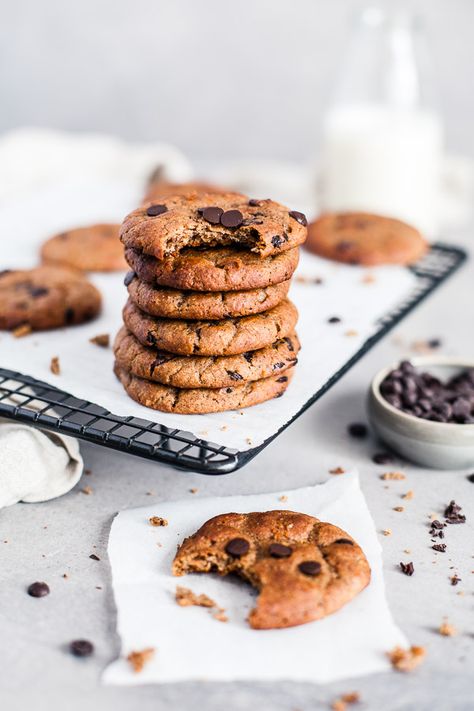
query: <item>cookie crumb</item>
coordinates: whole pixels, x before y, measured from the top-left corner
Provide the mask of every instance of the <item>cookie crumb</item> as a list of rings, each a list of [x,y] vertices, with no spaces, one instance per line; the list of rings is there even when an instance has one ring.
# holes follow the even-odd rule
[[[220,427],[220,431],[226,431],[228,428],[228,426],[226,425],[224,425]]]
[[[158,516],[153,516],[149,518],[149,522],[151,526],[156,527],[164,526],[168,526],[168,520]]]
[[[98,335],[93,337],[89,339],[90,343],[91,343],[103,348],[108,348],[110,343],[110,335],[108,334],[100,334]]]
[[[375,282],[376,280],[376,276],[370,273],[368,273],[364,275],[361,280],[363,284],[370,284]]]
[[[405,550],[404,548],[404,552],[405,554],[409,554],[411,553],[411,549],[406,548]]]
[[[344,469],[341,467],[337,467],[329,470],[329,473],[335,475],[339,475],[345,473],[345,469]]]
[[[406,479],[406,475],[401,472],[395,471],[391,472],[386,472],[379,477],[383,480],[402,480]]]
[[[140,651],[134,651],[130,652],[126,658],[135,673],[140,673],[143,669],[146,663],[148,663],[153,657],[155,653],[155,649],[153,647],[149,647],[144,649]]]
[[[345,332],[345,336],[349,337],[353,337],[358,335],[358,331],[357,331],[353,329],[350,329]]]
[[[175,599],[179,606],[196,606],[209,608],[216,607],[216,602],[204,594],[195,594],[191,589],[180,586],[176,586]]]
[[[90,495],[93,493],[93,489],[89,486],[85,486],[80,490],[81,492],[82,493],[86,495]]]
[[[403,512],[405,510],[403,506],[397,506],[393,508],[394,511],[399,512]]]
[[[247,437],[249,438],[246,438],[246,442],[248,445],[252,445],[252,443],[253,443],[251,438]]]
[[[278,500],[281,502],[286,502],[288,500],[288,496],[286,495],[282,495],[278,497]]]
[[[32,329],[30,325],[28,324],[22,324],[12,330],[12,335],[16,338],[20,338],[28,335],[32,333]]]
[[[189,493],[194,494],[195,494],[199,491],[198,490],[197,488],[191,488],[190,490],[189,488]]]
[[[389,536],[393,534],[392,533],[391,529],[382,529],[381,533],[385,536]]]
[[[422,663],[426,655],[426,651],[424,647],[418,646],[411,646],[408,650],[398,646],[386,653],[394,669],[403,672],[409,672],[413,670]]]
[[[456,586],[461,580],[461,578],[456,574],[454,574],[454,575],[450,577],[451,584],[452,586]]]
[[[334,701],[331,705],[332,711],[345,711],[349,705],[355,704],[360,702],[360,694],[357,692],[351,692],[343,695]]]
[[[50,371],[55,375],[59,375],[60,373],[60,366],[59,357],[56,356],[51,358],[50,367]]]
[[[225,614],[225,610],[222,608],[218,608],[214,614],[213,613],[213,618],[221,622],[228,622],[229,617]]]
[[[402,498],[406,500],[410,500],[414,498],[414,494],[413,490],[408,490],[406,493],[401,495],[401,499]]]
[[[441,624],[438,630],[441,636],[453,636],[457,635],[458,632],[456,628],[445,620],[441,623]]]

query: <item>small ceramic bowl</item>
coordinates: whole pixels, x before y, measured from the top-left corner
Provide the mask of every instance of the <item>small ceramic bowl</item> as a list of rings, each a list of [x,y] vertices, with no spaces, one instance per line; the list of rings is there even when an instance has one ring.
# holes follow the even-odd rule
[[[368,415],[374,432],[392,449],[408,460],[429,468],[444,469],[461,469],[474,466],[474,424],[441,423],[422,419],[405,413],[395,408],[385,400],[380,391],[380,385],[385,378],[399,363],[379,372],[372,381],[368,396]],[[464,370],[474,368],[474,361],[465,359],[436,356],[427,356],[410,359],[411,363],[418,369],[429,372],[444,382]]]

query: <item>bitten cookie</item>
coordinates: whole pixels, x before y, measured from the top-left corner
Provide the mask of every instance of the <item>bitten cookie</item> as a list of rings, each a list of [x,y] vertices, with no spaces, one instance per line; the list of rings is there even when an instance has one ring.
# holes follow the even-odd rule
[[[222,292],[263,288],[289,280],[297,266],[299,258],[299,249],[294,249],[262,259],[257,255],[233,248],[203,250],[191,249],[184,250],[179,255],[160,261],[133,249],[125,249],[125,257],[131,268],[141,280],[155,285],[193,291]]]
[[[180,195],[185,195],[193,193],[200,194],[225,194],[229,192],[228,188],[221,187],[200,181],[196,181],[185,183],[171,183],[161,179],[159,177],[156,180],[152,178],[149,183],[143,200],[143,204],[161,201],[171,196]]]
[[[336,611],[355,597],[370,582],[370,568],[364,553],[351,536],[339,528],[302,513],[281,510],[245,514],[231,513],[219,515],[204,523],[200,529],[181,544],[172,564],[173,574],[179,576],[193,572],[216,572],[221,575],[237,574],[259,590],[256,607],[250,612],[248,620],[254,629],[286,628],[320,619]]]
[[[52,237],[45,242],[41,249],[41,258],[43,263],[52,265],[70,267],[85,271],[102,272],[126,270],[127,266],[123,252],[123,247],[119,238],[119,225],[111,224],[97,224],[66,231]]]
[[[270,346],[238,355],[223,357],[179,356],[145,347],[123,326],[115,337],[114,352],[117,364],[124,370],[138,377],[178,388],[220,388],[262,379],[278,373],[283,373],[297,363],[297,354],[300,348],[299,341],[295,333],[279,340]]]
[[[302,213],[289,210],[285,206],[270,200],[251,200],[237,193],[215,194],[192,194],[168,197],[164,202],[151,204],[137,208],[125,218],[120,231],[121,240],[127,248],[133,248],[161,260],[178,254],[185,248],[210,248],[237,245],[262,257],[267,257],[299,246],[306,238],[306,218]]]
[[[397,264],[408,265],[414,263],[424,255],[428,248],[428,243],[416,229],[396,219],[359,212],[352,213],[331,213],[323,215],[308,226],[307,249],[323,257],[345,263],[371,266],[385,264]]]
[[[0,329],[14,329],[20,326],[27,326],[33,330],[43,330],[81,323],[93,319],[101,310],[101,296],[97,289],[79,272],[59,267],[44,266],[29,270],[7,271],[0,273]]]
[[[176,319],[161,319],[152,317],[142,312],[129,299],[123,310],[123,319],[127,328],[143,345],[181,355],[202,355],[226,356],[242,353],[271,345],[277,340],[289,335],[294,331],[298,316],[297,308],[287,299],[272,309],[261,314],[217,321],[188,321]]]
[[[131,300],[143,311],[153,316],[170,318],[195,319],[208,319],[212,320],[256,314],[272,308],[286,298],[290,284],[289,280],[276,285],[248,290],[224,292],[192,292],[167,288],[156,288],[146,282],[140,281],[133,272],[126,276],[127,287]]]
[[[144,406],[164,412],[180,414],[204,414],[244,408],[258,404],[283,394],[287,387],[292,374],[290,369],[283,375],[278,375],[240,385],[212,389],[208,388],[180,389],[148,381],[132,375],[115,363],[114,372],[121,382],[129,396]]]

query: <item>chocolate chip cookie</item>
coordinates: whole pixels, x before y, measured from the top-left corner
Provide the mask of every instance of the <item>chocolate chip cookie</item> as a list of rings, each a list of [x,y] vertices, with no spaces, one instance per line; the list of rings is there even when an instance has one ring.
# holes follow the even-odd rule
[[[143,204],[161,202],[170,196],[181,195],[185,195],[193,193],[200,194],[225,194],[229,192],[228,188],[221,187],[201,181],[196,181],[185,183],[172,183],[162,179],[158,176],[157,180],[152,178],[149,183],[143,200]]]
[[[367,586],[370,581],[370,568],[364,553],[352,537],[338,527],[302,513],[281,510],[245,514],[231,513],[219,515],[207,521],[200,529],[181,544],[172,564],[173,574],[179,576],[193,572],[216,572],[221,575],[237,574],[259,590],[256,607],[251,611],[248,619],[251,626],[256,629],[285,628],[320,619],[338,610]]]
[[[176,319],[161,319],[152,317],[140,311],[129,298],[123,310],[123,319],[127,328],[143,345],[181,355],[218,355],[225,356],[238,354],[268,346],[293,332],[298,318],[296,307],[287,299],[272,309],[261,314],[236,318],[230,318],[218,321],[188,321]]]
[[[323,257],[337,261],[358,265],[370,266],[386,264],[410,265],[422,257],[428,249],[428,243],[416,229],[396,219],[359,212],[331,213],[323,215],[309,225],[308,232],[307,249]]]
[[[276,375],[260,380],[223,388],[202,388],[180,389],[148,381],[132,375],[115,363],[114,371],[127,392],[134,400],[147,407],[164,412],[180,414],[204,414],[244,408],[260,403],[283,394],[287,387],[293,371],[289,370],[283,375]]]
[[[306,238],[306,218],[301,212],[289,210],[285,206],[270,200],[251,200],[237,193],[215,194],[192,193],[187,195],[172,196],[159,203],[153,203],[137,208],[124,219],[119,236],[126,247],[135,249],[161,260],[180,254],[185,248],[204,248],[209,249],[236,245],[261,257],[278,254],[301,245]]]
[[[290,284],[289,280],[276,285],[248,290],[224,292],[194,292],[172,289],[164,287],[156,288],[146,282],[140,281],[133,272],[126,276],[127,287],[131,300],[143,311],[153,316],[170,318],[195,319],[207,319],[211,320],[242,316],[260,313],[272,308],[286,298]]]
[[[156,285],[186,290],[213,292],[244,290],[262,288],[289,280],[298,265],[299,249],[294,249],[262,259],[258,255],[230,247],[220,249],[209,249],[201,251],[197,249],[185,249],[178,255],[161,261],[133,249],[125,249],[125,257],[132,270],[136,273],[140,280]]]
[[[44,264],[69,267],[85,271],[102,272],[126,270],[127,266],[123,253],[123,247],[119,238],[119,225],[113,224],[98,224],[66,231],[52,237],[45,242],[41,249],[41,259]]]
[[[43,330],[78,324],[93,319],[101,310],[101,296],[97,289],[79,272],[63,268],[50,266],[44,266],[29,270],[3,271],[0,275],[0,329],[9,330],[25,325],[32,330]]]
[[[264,348],[237,355],[224,357],[180,356],[167,352],[154,350],[143,346],[126,328],[122,327],[116,337],[114,345],[115,360],[119,367],[135,376],[179,388],[222,388],[262,379],[278,373],[282,374],[297,363],[297,354],[300,348],[299,341],[295,333],[289,335]]]

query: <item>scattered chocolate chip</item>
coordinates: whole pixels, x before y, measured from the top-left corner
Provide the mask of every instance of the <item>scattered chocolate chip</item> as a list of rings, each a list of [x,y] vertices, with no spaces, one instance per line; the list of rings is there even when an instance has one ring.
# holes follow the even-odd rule
[[[204,219],[211,224],[219,224],[221,217],[223,213],[223,209],[219,207],[206,207],[201,209],[201,214]]]
[[[343,320],[339,317],[337,316],[333,316],[329,318],[328,317],[327,322],[330,324],[336,324],[341,322]]]
[[[132,271],[128,271],[124,279],[124,285],[127,286],[132,282],[136,275],[134,271],[130,270]]]
[[[232,380],[237,381],[243,380],[243,376],[239,373],[236,371],[226,370],[227,373]]]
[[[462,509],[459,505],[457,505],[453,499],[450,503],[446,508],[444,512],[444,516],[447,523],[452,524],[460,524],[465,523],[466,517],[464,514],[460,513]]]
[[[384,452],[378,452],[380,453],[375,453],[372,458],[372,461],[376,464],[382,465],[386,465],[394,461],[394,459],[392,455],[388,453]]]
[[[304,574],[310,576],[314,576],[318,575],[321,571],[321,564],[316,561],[304,561],[298,565],[298,569]]]
[[[238,210],[234,209],[223,212],[220,217],[220,222],[224,227],[229,228],[235,228],[239,227],[242,223],[243,217],[242,213]]]
[[[146,211],[147,216],[154,217],[155,217],[167,212],[167,208],[166,205],[162,204],[156,204],[148,207]]]
[[[445,524],[444,524],[440,521],[436,519],[434,519],[431,523],[431,528],[436,529],[441,529],[445,527]]]
[[[301,225],[306,227],[308,223],[305,214],[297,211],[289,211],[289,216],[296,220]]]
[[[432,547],[432,549],[438,552],[445,552],[446,550],[446,544],[434,544]]]
[[[467,478],[469,482],[474,483],[474,473],[473,473],[469,475],[468,474]]]
[[[99,555],[98,557],[97,555],[93,553],[94,554],[89,555],[89,558],[96,561],[100,561]]]
[[[346,538],[341,538],[334,541],[335,544],[345,544],[353,546],[354,544],[355,543],[351,540]]]
[[[46,596],[50,593],[50,589],[48,585],[44,582],[35,582],[30,584],[27,590],[28,595],[33,597],[40,598]]]
[[[283,544],[276,543],[272,543],[269,547],[268,551],[271,557],[278,558],[286,558],[292,555],[292,548]]]
[[[272,245],[276,248],[280,247],[284,242],[284,239],[279,235],[274,235],[271,239],[271,241]]]
[[[452,587],[458,584],[462,579],[456,574],[454,574],[450,579]]]
[[[403,573],[408,576],[412,576],[414,573],[414,567],[413,562],[406,563],[400,562],[400,567]]]
[[[239,558],[244,555],[248,552],[250,548],[250,544],[245,538],[236,538],[232,539],[227,543],[225,547],[225,551],[230,555],[235,558]]]
[[[428,339],[427,343],[429,347],[429,348],[434,349],[441,347],[442,343],[441,339],[438,338]]]
[[[87,657],[92,655],[94,651],[94,646],[90,641],[82,639],[73,640],[69,645],[70,652],[75,656],[80,657]]]
[[[348,432],[352,437],[361,439],[366,437],[368,433],[368,429],[366,425],[362,423],[353,423],[348,426]]]

